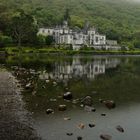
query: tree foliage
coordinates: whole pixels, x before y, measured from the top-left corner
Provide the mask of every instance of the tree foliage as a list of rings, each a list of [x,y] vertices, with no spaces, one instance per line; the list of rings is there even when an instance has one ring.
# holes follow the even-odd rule
[[[5,45],[10,44],[13,42],[13,41],[11,37],[0,34],[0,47],[5,47]]]
[[[14,14],[11,19],[10,28],[10,32],[9,30],[10,35],[12,35],[14,39],[18,44],[18,46],[20,46],[22,42],[23,43],[34,43],[36,39],[37,29],[37,27],[34,20],[33,16],[29,15],[30,14],[25,14],[24,11],[20,10],[21,11],[16,11],[18,12]]]
[[[7,28],[12,19],[14,24],[18,20],[22,20],[18,24],[24,20],[23,25],[27,34],[28,38],[32,36],[28,31],[26,27],[30,28],[33,22],[33,16],[37,20],[39,27],[53,26],[62,23],[63,18],[71,20],[69,22],[71,27],[77,26],[80,28],[82,28],[85,21],[89,21],[91,25],[95,26],[98,30],[100,32],[107,35],[108,39],[116,39],[119,43],[126,42],[131,42],[134,46],[138,47],[140,36],[136,37],[136,33],[140,31],[140,3],[129,2],[128,0],[29,0],[0,0],[0,30],[3,34],[7,34]],[[18,14],[21,16],[17,18],[17,12],[19,8],[24,11],[24,15]],[[33,42],[23,35],[25,37],[21,37],[23,42]],[[14,28],[16,26],[12,25]],[[14,37],[14,39],[18,37]]]

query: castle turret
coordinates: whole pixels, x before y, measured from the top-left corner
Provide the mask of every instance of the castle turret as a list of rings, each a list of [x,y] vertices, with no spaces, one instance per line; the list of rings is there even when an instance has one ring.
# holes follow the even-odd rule
[[[69,21],[65,20],[63,22],[63,27],[66,28],[68,27],[68,22]]]

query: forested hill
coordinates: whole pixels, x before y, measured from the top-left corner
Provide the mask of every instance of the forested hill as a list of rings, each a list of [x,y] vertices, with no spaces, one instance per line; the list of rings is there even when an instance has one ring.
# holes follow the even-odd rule
[[[39,25],[40,26],[50,26],[55,25],[61,22],[64,16],[66,9],[69,9],[70,21],[70,25],[74,27],[75,26],[81,27],[83,26],[85,21],[89,21],[91,25],[93,25],[102,33],[108,34],[107,35],[107,37],[111,39],[116,39],[121,42],[124,41],[124,42],[132,40],[134,40],[134,35],[137,39],[140,31],[140,4],[139,0],[133,0],[138,2],[134,2],[127,0],[21,0],[0,0],[0,14],[3,18],[6,14],[7,17],[12,15],[16,10],[17,9],[22,9],[27,13],[31,14],[32,15],[36,18]]]

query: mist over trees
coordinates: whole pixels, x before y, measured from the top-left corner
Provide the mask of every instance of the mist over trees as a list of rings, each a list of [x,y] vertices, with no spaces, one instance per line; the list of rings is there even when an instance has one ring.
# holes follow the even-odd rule
[[[72,27],[82,28],[85,21],[89,21],[90,25],[95,26],[100,33],[106,34],[108,39],[113,39],[117,41],[122,44],[130,44],[131,46],[140,47],[139,41],[140,37],[140,15],[139,17],[140,9],[140,4],[136,3],[128,2],[128,0],[71,0],[17,0],[0,0],[0,36],[7,36],[13,39],[13,42],[20,44],[27,42],[32,44],[35,40],[35,36],[37,31],[37,27],[41,27],[52,26],[63,23],[61,22],[67,15],[69,20],[69,25]],[[26,16],[23,18],[28,18],[23,20],[22,24],[25,26],[24,21],[26,22],[26,28],[25,32],[23,32],[22,37],[21,43],[11,31],[16,27],[10,23],[15,23],[15,18],[13,18],[21,9]],[[29,39],[26,38],[32,35],[34,37]],[[38,26],[34,26],[35,21]],[[28,34],[25,37],[23,34]],[[27,28],[30,28],[29,31]],[[33,26],[31,30],[32,24]]]

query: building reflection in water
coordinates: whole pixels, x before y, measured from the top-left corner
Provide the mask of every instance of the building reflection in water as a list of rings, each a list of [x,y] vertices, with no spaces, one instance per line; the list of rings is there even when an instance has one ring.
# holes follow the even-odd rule
[[[55,62],[54,65],[54,69],[50,72],[44,72],[40,75],[40,79],[44,79],[63,80],[67,80],[73,78],[80,78],[84,77],[92,80],[93,79],[94,79],[96,75],[103,74],[105,74],[106,70],[112,68],[116,68],[120,63],[120,59],[116,58],[94,58],[90,60],[91,61],[85,59],[84,63],[80,57],[74,57],[72,61],[72,62],[67,61]]]

